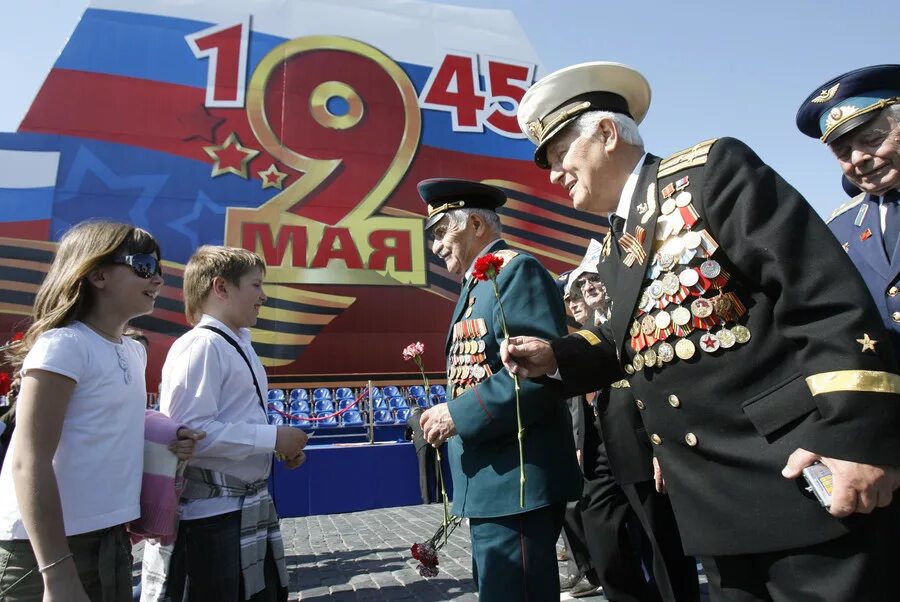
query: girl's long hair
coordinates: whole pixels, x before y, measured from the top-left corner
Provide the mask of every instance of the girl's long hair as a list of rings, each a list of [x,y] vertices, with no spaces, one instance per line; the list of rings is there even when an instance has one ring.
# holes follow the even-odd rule
[[[63,236],[46,277],[38,290],[30,317],[30,325],[22,339],[8,348],[6,352],[6,359],[11,366],[14,378],[11,388],[11,395],[18,391],[22,362],[39,336],[49,330],[67,325],[72,321],[83,317],[92,309],[94,302],[94,292],[86,277],[101,265],[107,264],[116,256],[140,253],[153,254],[160,258],[160,246],[149,232],[131,225],[106,221],[86,221],[76,225]]]

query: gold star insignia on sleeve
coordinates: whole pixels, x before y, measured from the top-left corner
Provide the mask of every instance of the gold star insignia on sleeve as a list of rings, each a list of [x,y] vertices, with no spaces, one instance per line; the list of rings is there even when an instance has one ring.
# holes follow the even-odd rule
[[[259,154],[260,150],[245,147],[241,144],[236,134],[232,132],[225,140],[222,145],[204,146],[204,150],[214,161],[211,177],[216,177],[227,173],[231,173],[246,179],[248,178],[248,163]]]
[[[283,189],[283,183],[288,174],[283,172],[280,172],[273,163],[265,170],[257,172],[262,181],[262,189],[273,187],[279,190]]]
[[[862,339],[856,339],[856,342],[860,344],[862,347],[861,351],[864,352],[870,351],[874,353],[875,351],[875,346],[878,341],[870,338],[868,334],[865,332]]]

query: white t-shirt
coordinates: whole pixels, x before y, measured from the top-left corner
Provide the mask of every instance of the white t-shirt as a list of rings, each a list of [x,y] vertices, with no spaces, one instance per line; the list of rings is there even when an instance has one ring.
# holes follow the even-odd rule
[[[78,321],[68,326],[48,331],[40,336],[24,360],[22,372],[38,369],[63,375],[76,382],[67,407],[59,443],[53,462],[63,510],[66,534],[70,536],[126,523],[141,516],[139,501],[143,467],[144,409],[146,402],[145,366],[146,354],[141,344],[127,337],[114,344]],[[16,437],[21,433],[17,428],[13,433],[10,448],[0,473],[0,540],[27,539],[14,488],[11,470],[14,461]],[[45,400],[47,408],[41,408],[41,414],[57,411],[52,400]]]

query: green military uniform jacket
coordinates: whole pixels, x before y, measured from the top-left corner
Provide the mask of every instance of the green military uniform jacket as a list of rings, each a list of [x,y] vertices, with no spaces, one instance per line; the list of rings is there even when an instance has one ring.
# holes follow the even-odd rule
[[[780,472],[794,449],[803,448],[825,456],[878,465],[900,465],[900,378],[885,328],[864,283],[844,251],[803,197],[741,142],[728,138],[707,141],[665,160],[649,155],[642,167],[622,241],[607,239],[600,270],[612,295],[613,308],[609,331],[586,330],[552,342],[568,395],[595,389],[626,377],[661,464],[686,552],[707,555],[747,554],[791,549],[835,539],[849,532],[861,515],[842,520],[831,517],[799,483],[783,478]]]
[[[524,509],[519,504],[519,459],[514,385],[512,377],[503,369],[499,352],[503,334],[499,307],[491,281],[470,281],[464,284],[452,318],[446,346],[449,394],[453,397],[446,403],[458,433],[447,442],[454,486],[453,513],[459,516],[485,518],[511,515],[580,498],[583,479],[577,463],[565,399],[560,383],[540,383],[526,379],[520,383],[520,410],[525,431],[524,446],[526,481]],[[500,294],[510,336],[528,335],[551,339],[565,334],[565,313],[554,279],[534,257],[508,249],[502,240],[491,249],[506,259],[496,281]]]

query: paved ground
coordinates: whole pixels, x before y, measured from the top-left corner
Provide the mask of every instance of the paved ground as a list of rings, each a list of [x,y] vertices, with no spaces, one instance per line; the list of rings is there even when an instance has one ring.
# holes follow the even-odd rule
[[[403,600],[433,602],[449,600],[477,601],[471,576],[471,558],[468,529],[464,523],[453,533],[445,547],[439,552],[440,572],[437,577],[427,579],[419,576],[409,550],[413,543],[423,541],[432,535],[441,519],[441,507],[435,504],[377,510],[355,513],[318,516],[282,520],[282,529],[285,542],[288,571],[291,576],[291,599],[307,601],[341,600]],[[581,599],[595,601],[607,600],[602,595]],[[561,575],[565,572],[565,562],[559,564]],[[560,599],[571,599],[564,593]]]
[[[281,520],[287,566],[290,577],[290,600],[315,601],[413,601],[418,602],[477,601],[471,574],[471,555],[468,529],[465,523],[459,526],[439,553],[439,576],[428,579],[421,577],[415,569],[417,562],[410,557],[410,545],[430,539],[440,522],[442,513],[440,504],[385,509],[354,513],[316,516]],[[142,549],[140,544],[135,550],[136,574],[139,578],[139,561]],[[606,601],[603,595],[580,599],[590,602]],[[566,573],[566,563],[559,562],[560,576]],[[560,600],[571,600],[569,595],[562,593]]]

